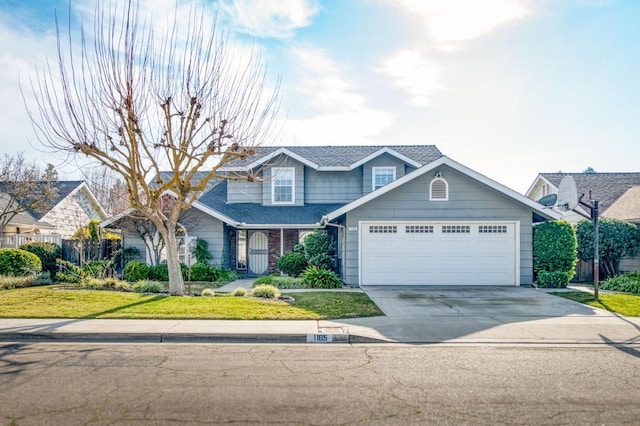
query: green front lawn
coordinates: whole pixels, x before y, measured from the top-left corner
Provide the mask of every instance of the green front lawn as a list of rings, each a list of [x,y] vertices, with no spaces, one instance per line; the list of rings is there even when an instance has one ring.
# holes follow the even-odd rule
[[[200,297],[178,297],[121,292],[66,289],[54,286],[24,288],[0,292],[0,317],[9,318],[108,318],[131,319],[212,319],[267,320],[336,319],[384,315],[365,294],[356,292],[315,292],[291,294],[297,301],[289,303],[281,301],[253,298],[225,296],[217,296],[212,298]]]
[[[591,306],[613,312],[622,315],[632,317],[640,317],[640,296],[628,294],[610,293],[599,293],[599,302],[595,302],[592,293],[580,291],[572,291],[570,292],[552,292],[551,294],[562,297]]]

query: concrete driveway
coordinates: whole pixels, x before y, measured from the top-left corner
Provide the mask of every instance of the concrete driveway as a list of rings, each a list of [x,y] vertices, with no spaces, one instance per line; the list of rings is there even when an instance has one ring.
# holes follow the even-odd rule
[[[384,317],[366,318],[339,321],[352,335],[408,343],[469,342],[539,343],[608,343],[631,344],[640,343],[640,319],[623,317],[558,297],[533,288],[515,287],[436,287],[369,286],[362,288],[386,315]]]

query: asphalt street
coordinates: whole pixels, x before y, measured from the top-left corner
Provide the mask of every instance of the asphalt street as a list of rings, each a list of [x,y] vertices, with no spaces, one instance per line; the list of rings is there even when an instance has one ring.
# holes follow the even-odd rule
[[[637,424],[640,417],[640,350],[627,346],[587,345],[530,345],[451,344],[417,345],[384,344],[354,345],[183,344],[149,343],[144,344],[34,343],[0,343],[0,424],[11,425],[201,424],[285,424],[308,425],[365,424],[441,424],[594,425]]]

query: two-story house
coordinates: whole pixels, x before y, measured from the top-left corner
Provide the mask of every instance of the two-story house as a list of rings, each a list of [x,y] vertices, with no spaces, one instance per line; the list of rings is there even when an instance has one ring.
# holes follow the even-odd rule
[[[277,272],[277,259],[315,229],[331,234],[336,244],[336,270],[347,285],[527,285],[532,283],[532,226],[534,222],[559,218],[558,213],[446,157],[433,145],[417,146],[334,146],[312,147],[260,147],[252,157],[225,165],[225,173],[243,176],[252,174],[257,180],[221,180],[199,198],[181,224],[186,237],[206,239],[215,262],[252,276]],[[133,236],[124,236],[125,244],[139,247],[144,254],[144,246]]]

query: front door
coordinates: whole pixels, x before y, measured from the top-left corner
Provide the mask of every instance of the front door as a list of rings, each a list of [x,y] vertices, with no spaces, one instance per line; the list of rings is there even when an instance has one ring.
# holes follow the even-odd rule
[[[254,231],[250,233],[248,249],[248,264],[249,272],[254,275],[260,275],[268,273],[268,263],[269,259],[268,252],[268,234],[264,231]]]

